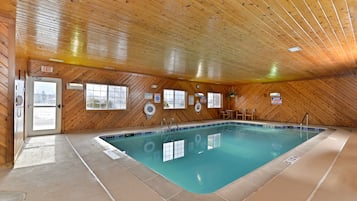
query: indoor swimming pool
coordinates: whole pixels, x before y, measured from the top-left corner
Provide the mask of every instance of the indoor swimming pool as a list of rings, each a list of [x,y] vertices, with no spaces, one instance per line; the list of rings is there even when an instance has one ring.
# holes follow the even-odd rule
[[[289,126],[277,126],[253,124],[244,124],[236,122],[225,122],[212,124],[161,130],[135,133],[129,133],[118,135],[102,136],[101,138],[172,182],[180,186],[187,191],[200,194],[212,193],[235,180],[258,168],[318,134],[323,129],[315,128],[301,130],[297,127]]]

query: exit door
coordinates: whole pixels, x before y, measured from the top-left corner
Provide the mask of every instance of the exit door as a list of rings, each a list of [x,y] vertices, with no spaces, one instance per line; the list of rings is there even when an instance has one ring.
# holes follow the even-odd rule
[[[29,80],[29,96],[28,107],[29,111],[28,114],[29,116],[28,133],[30,136],[50,134],[56,134],[61,132],[61,115],[62,105],[61,101],[62,97],[62,80],[57,78],[31,77]]]

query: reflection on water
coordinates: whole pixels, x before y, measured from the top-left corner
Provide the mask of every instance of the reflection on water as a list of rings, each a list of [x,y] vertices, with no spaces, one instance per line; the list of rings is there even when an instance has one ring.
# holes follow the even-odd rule
[[[185,152],[184,151],[184,145],[185,140],[178,140],[180,141],[176,141],[163,143],[163,162],[184,157]]]
[[[212,134],[207,136],[208,146],[207,145],[207,150],[208,150],[220,147],[220,143],[221,133],[216,133],[218,134]]]

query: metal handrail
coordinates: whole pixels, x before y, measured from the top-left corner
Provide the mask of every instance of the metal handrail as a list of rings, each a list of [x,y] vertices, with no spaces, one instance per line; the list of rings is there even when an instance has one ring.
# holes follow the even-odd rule
[[[167,123],[166,118],[163,118],[161,121],[161,130],[163,130],[163,126],[166,125],[166,127],[168,127]]]
[[[180,129],[179,128],[178,124],[176,123],[174,118],[172,118],[174,117],[170,118],[170,122],[168,127],[170,131],[171,129],[173,124],[177,125],[176,126],[176,130]]]
[[[309,114],[310,113],[306,112],[303,118],[300,123],[300,130],[302,130],[304,120],[306,120],[306,129],[308,129],[309,123]]]
[[[163,118],[161,121],[161,130],[164,130],[164,125],[170,132],[173,125],[177,126],[176,127],[176,130],[180,129],[179,128],[178,124],[176,123],[174,118],[173,117],[171,118],[170,119],[169,123],[167,123],[166,118]]]

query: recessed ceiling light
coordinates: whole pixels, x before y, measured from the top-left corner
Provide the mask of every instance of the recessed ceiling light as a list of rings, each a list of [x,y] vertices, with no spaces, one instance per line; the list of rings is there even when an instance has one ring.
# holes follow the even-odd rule
[[[287,50],[290,52],[297,52],[303,50],[298,46],[294,46],[296,47],[292,47]]]
[[[56,62],[64,63],[63,62],[65,61],[63,60],[54,58],[50,58],[49,61]]]

